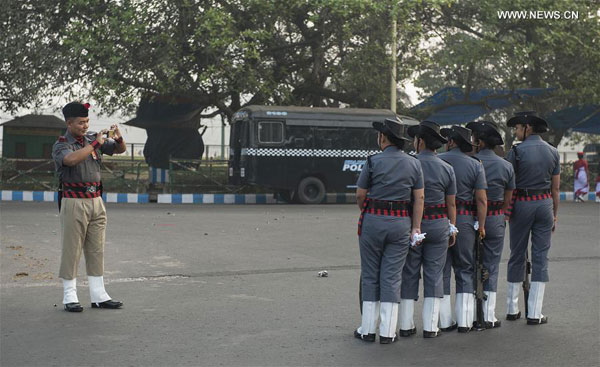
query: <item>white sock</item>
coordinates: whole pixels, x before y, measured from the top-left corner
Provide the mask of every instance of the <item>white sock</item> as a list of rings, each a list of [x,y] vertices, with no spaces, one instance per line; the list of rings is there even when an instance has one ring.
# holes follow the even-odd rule
[[[99,303],[107,301],[111,299],[105,290],[103,276],[88,276],[89,287],[90,293],[90,298],[92,303]]]
[[[452,326],[455,322],[452,316],[451,295],[444,295],[440,302],[439,323],[439,328],[447,328]]]
[[[398,303],[386,302],[381,302],[380,315],[380,325],[379,330],[380,332],[380,336],[385,337],[392,338],[396,337],[396,332],[398,317]]]
[[[528,302],[528,313],[527,318],[534,319],[539,319],[543,318],[542,312],[542,308],[545,288],[545,282],[531,282],[531,284]]]
[[[518,314],[519,310],[518,302],[518,298],[521,287],[521,283],[517,282],[508,282],[507,297],[507,314],[513,315]]]
[[[78,298],[76,290],[76,278],[69,280],[63,279],[63,288],[64,292],[63,299],[63,304],[74,303],[79,303]]]
[[[423,331],[436,332],[438,331],[438,319],[440,311],[440,298],[432,297],[425,297],[424,300],[422,317],[423,319]]]
[[[379,315],[379,302],[367,301],[363,301],[362,315],[361,322],[361,326],[356,330],[362,335],[375,334]]]
[[[414,305],[415,301],[412,299],[401,299],[400,306],[399,304],[400,314],[399,321],[401,330],[411,330],[415,328],[414,321]]]
[[[487,298],[483,303],[484,319],[484,321],[491,322],[495,322],[498,320],[495,316],[496,296],[496,292],[487,291],[483,292],[486,294]]]

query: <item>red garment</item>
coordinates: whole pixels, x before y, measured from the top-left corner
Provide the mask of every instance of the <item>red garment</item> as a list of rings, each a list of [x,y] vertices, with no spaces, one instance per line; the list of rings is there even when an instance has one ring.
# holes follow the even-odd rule
[[[579,170],[581,167],[585,167],[585,172],[589,171],[588,164],[588,162],[587,161],[583,159],[580,159],[574,163],[575,180],[576,179],[578,178]]]

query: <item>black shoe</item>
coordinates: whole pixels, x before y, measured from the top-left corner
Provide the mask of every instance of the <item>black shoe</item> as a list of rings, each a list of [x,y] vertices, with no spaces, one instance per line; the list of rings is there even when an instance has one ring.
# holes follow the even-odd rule
[[[396,337],[386,337],[380,336],[380,344],[389,344],[394,343],[399,339]]]
[[[426,331],[424,329],[423,334],[423,338],[434,338],[438,337],[442,335],[441,331],[434,332]]]
[[[507,314],[506,316],[506,320],[513,321],[514,321],[520,318],[521,317],[521,313],[520,311],[516,314]]]
[[[117,309],[123,306],[123,302],[113,300],[110,300],[99,303],[92,303],[91,306],[93,308],[102,308],[113,309]]]
[[[440,331],[445,332],[449,332],[454,331],[458,327],[457,323],[455,323],[450,326],[446,328],[440,328]]]
[[[358,339],[360,339],[366,342],[375,342],[376,336],[376,334],[370,334],[364,335],[360,334],[356,329],[354,332],[354,337]]]
[[[400,329],[399,332],[399,336],[402,337],[409,337],[416,334],[416,327],[409,330],[404,330]]]
[[[473,329],[470,327],[458,327],[458,332],[461,333],[467,333],[471,331]]]
[[[485,324],[485,328],[488,329],[497,328],[501,326],[501,322],[498,320],[499,321],[492,322],[486,321]]]
[[[70,312],[82,312],[83,310],[83,308],[80,303],[76,302],[72,302],[74,303],[69,303],[64,305],[64,310]]]
[[[544,324],[548,323],[548,319],[547,316],[544,316],[540,319],[535,319],[527,318],[527,324],[530,325],[535,325]]]

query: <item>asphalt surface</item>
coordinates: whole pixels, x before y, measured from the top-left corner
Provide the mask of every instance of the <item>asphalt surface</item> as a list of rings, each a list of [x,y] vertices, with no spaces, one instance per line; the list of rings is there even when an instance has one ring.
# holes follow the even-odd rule
[[[511,322],[505,320],[507,242],[501,266],[498,296],[497,315],[502,321],[502,328],[465,334],[447,333],[436,339],[422,339],[420,300],[414,314],[419,333],[391,345],[368,344],[351,337],[360,320],[357,296],[359,260],[356,232],[358,209],[353,205],[318,205],[223,206],[107,204],[109,222],[105,254],[105,276],[109,295],[126,303],[122,310],[90,309],[83,258],[80,265],[79,298],[86,310],[78,315],[62,311],[62,287],[57,275],[60,253],[59,217],[54,203],[0,202],[0,364],[4,366],[310,366],[423,366],[446,365],[469,366],[596,366],[600,364],[600,204],[562,203],[550,255],[550,282],[546,288],[543,313],[549,317],[549,325],[529,326],[522,320]],[[330,272],[327,278],[316,277],[321,269]]]

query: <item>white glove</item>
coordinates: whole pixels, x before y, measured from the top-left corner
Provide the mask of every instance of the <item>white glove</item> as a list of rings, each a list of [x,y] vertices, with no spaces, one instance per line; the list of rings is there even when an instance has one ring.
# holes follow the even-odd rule
[[[479,228],[479,222],[477,221],[474,222],[474,228],[476,232]]]
[[[449,222],[449,234],[451,235],[455,234],[459,232],[456,226]]]
[[[425,238],[427,233],[423,233],[419,234],[415,233],[412,238],[411,241],[411,247],[415,247],[417,244],[418,243],[422,242]]]

